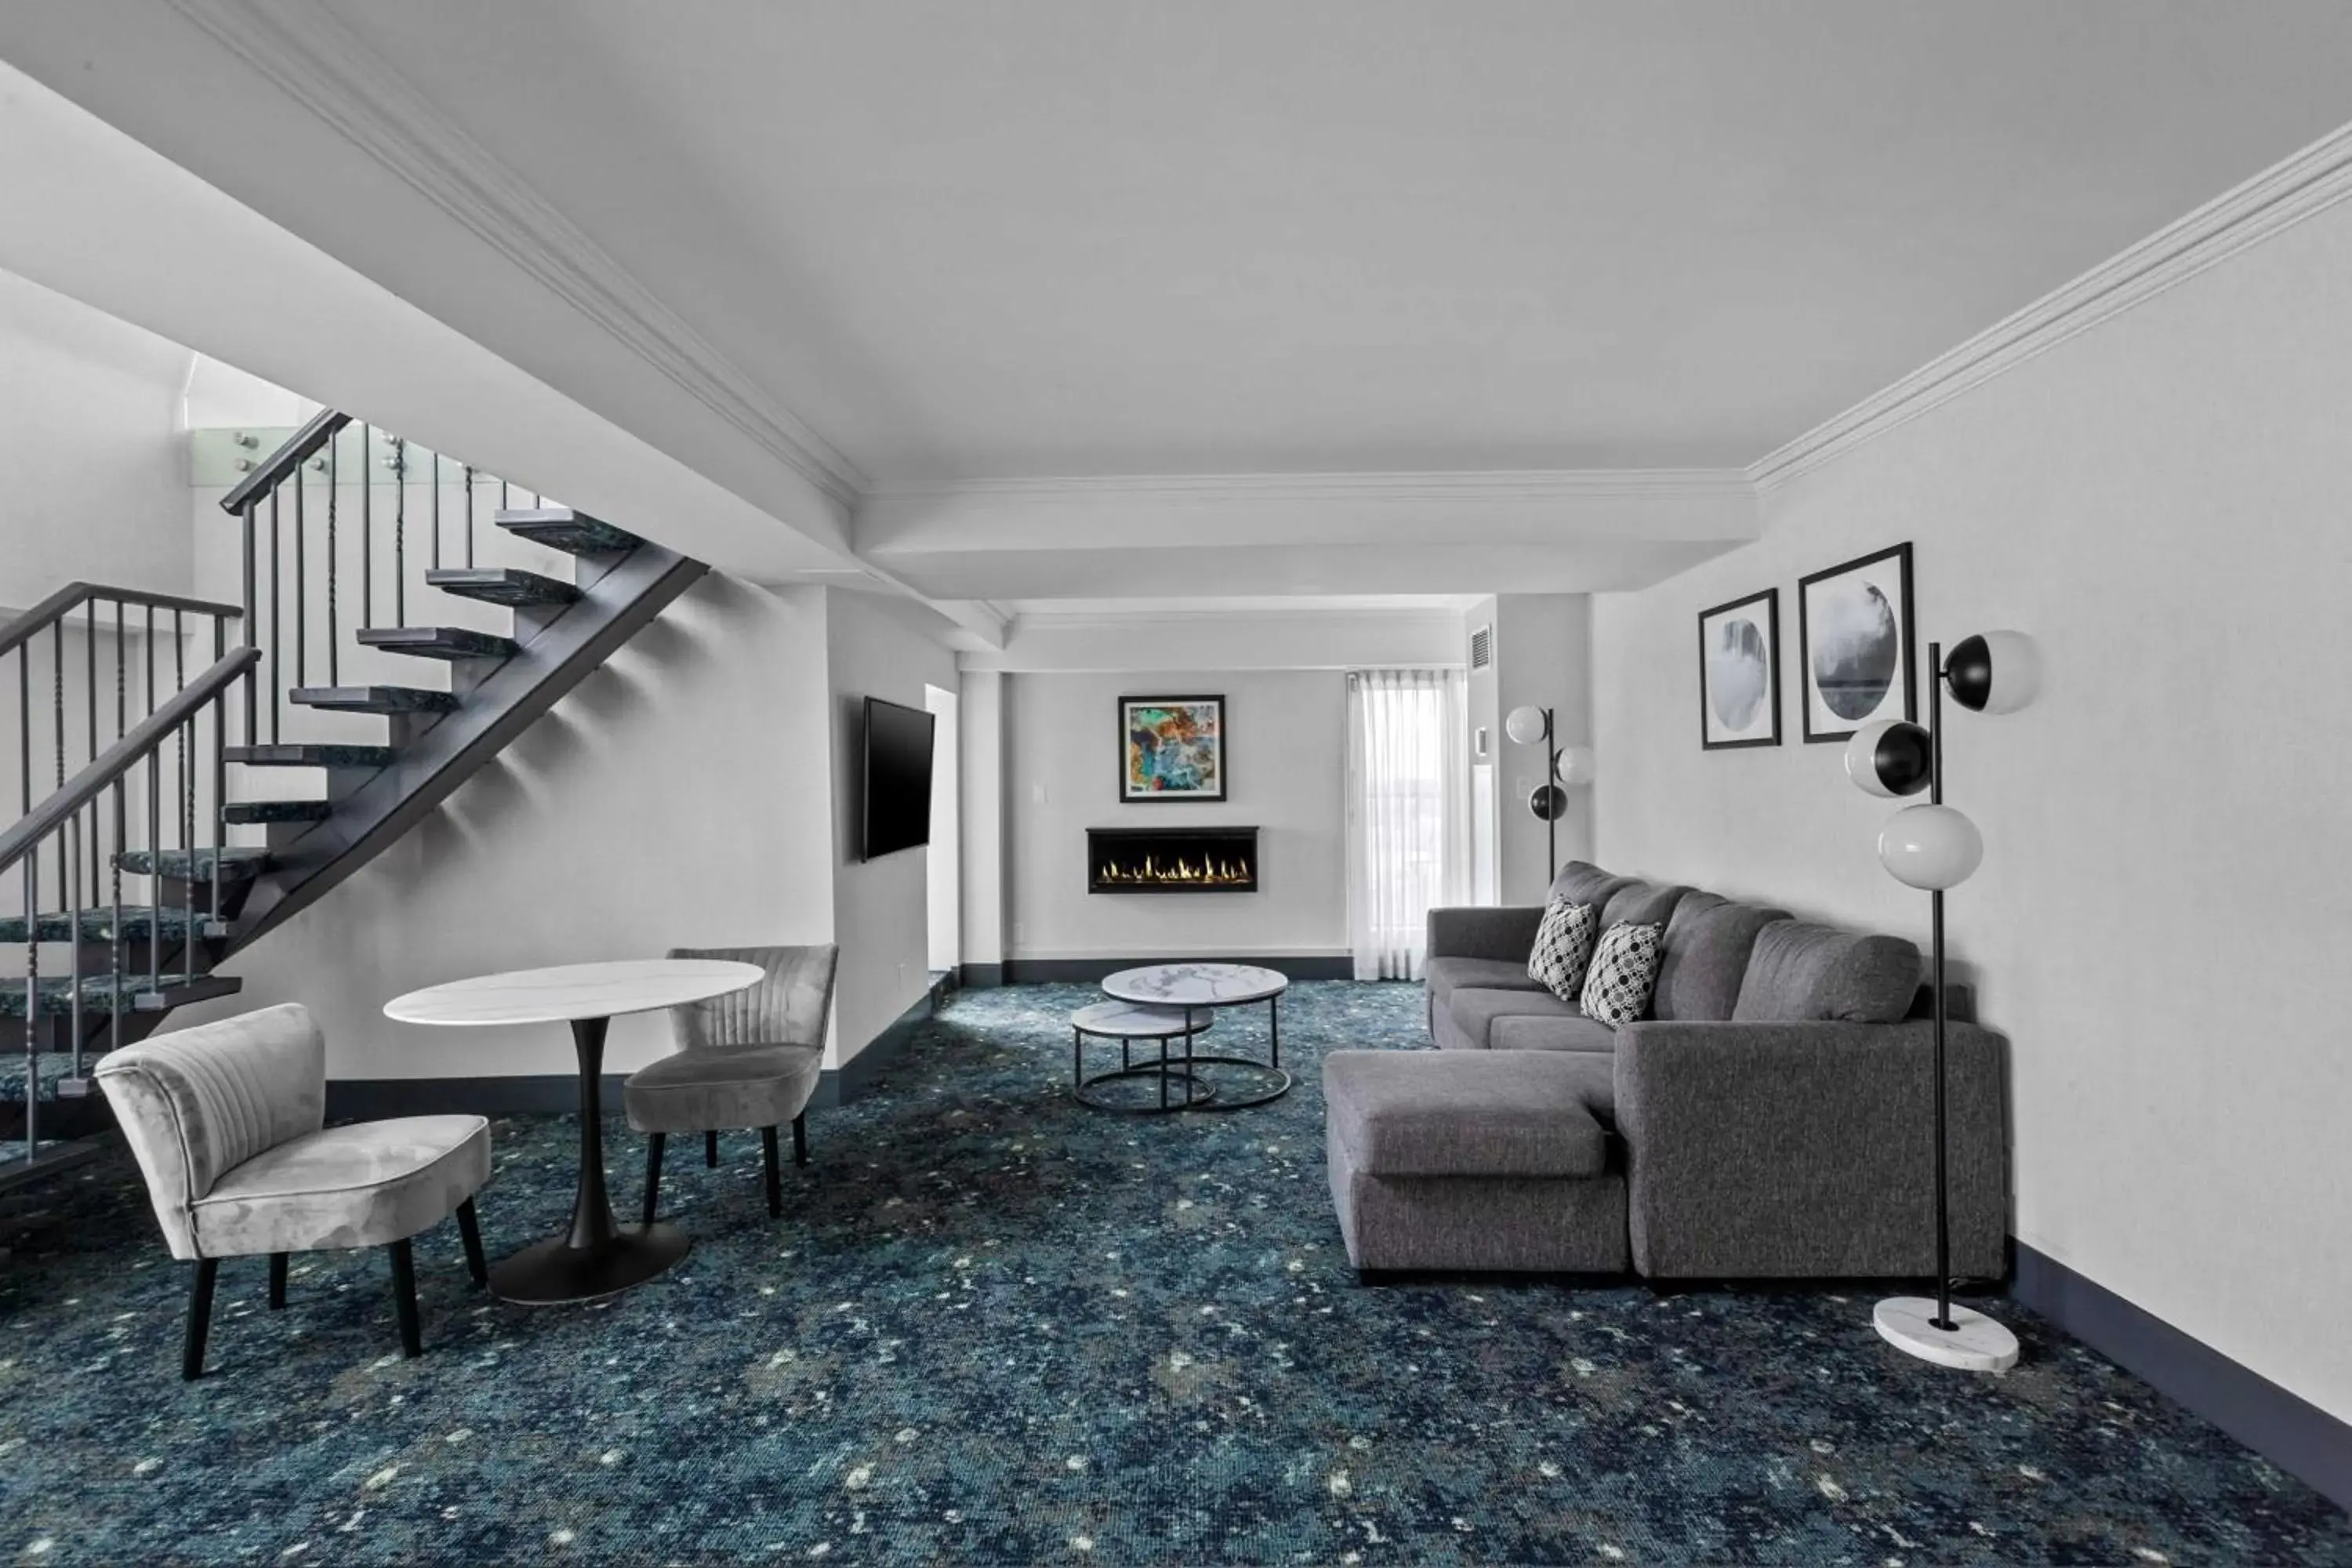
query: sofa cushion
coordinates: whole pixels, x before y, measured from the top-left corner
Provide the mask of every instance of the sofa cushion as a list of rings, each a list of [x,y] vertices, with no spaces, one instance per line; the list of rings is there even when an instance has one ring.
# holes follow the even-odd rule
[[[1434,1000],[1442,1005],[1456,990],[1467,987],[1504,990],[1541,991],[1542,984],[1529,976],[1524,962],[1449,955],[1428,959],[1424,971],[1424,984]]]
[[[1801,921],[1785,921],[1764,925],[1757,935],[1732,1016],[1735,1021],[1778,1022],[1830,1021],[1892,1024],[1906,1017],[1920,983],[1920,956],[1915,944],[1894,936],[1853,933]]]
[[[1609,1026],[1581,1016],[1496,1016],[1490,1024],[1489,1045],[1495,1050],[1532,1050],[1610,1056],[1615,1049],[1615,1032]]]
[[[1651,1016],[1660,1020],[1723,1021],[1732,1018],[1758,932],[1769,923],[1790,919],[1786,911],[1732,902],[1712,893],[1691,891],[1676,905],[1667,929]]]
[[[1606,1169],[1606,1136],[1582,1102],[1590,1085],[1562,1057],[1539,1053],[1445,1055],[1427,1052],[1342,1050],[1326,1056],[1323,1067],[1328,1135],[1345,1143],[1357,1171],[1386,1177],[1447,1176],[1597,1177]]]
[[[1448,1001],[1449,1016],[1473,1046],[1481,1048],[1493,1047],[1492,1025],[1499,1017],[1519,1016],[1553,1019],[1582,1017],[1577,1007],[1545,990],[1499,990],[1465,987],[1455,991]]]
[[[1604,932],[1612,926],[1623,924],[1664,924],[1683,898],[1694,889],[1683,885],[1663,886],[1633,880],[1610,894],[1601,912],[1601,930]]]
[[[1597,903],[1604,901],[1607,895],[1601,889],[1629,879],[1614,876],[1588,862],[1570,861],[1557,873],[1549,891],[1547,901],[1566,898],[1569,901]]]

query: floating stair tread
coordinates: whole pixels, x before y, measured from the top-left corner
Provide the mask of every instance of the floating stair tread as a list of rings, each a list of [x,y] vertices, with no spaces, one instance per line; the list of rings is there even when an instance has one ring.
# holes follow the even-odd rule
[[[497,527],[539,544],[573,554],[621,553],[633,550],[643,542],[637,536],[594,518],[566,508],[502,509],[496,513]]]
[[[321,821],[332,814],[331,803],[321,800],[267,800],[232,803],[224,807],[223,816],[227,824],[242,826]]]
[[[160,977],[159,993],[170,1007],[236,994],[242,987],[241,980],[233,976],[166,973]],[[43,1016],[70,1016],[73,1011],[71,976],[44,978],[38,982],[39,1004]],[[110,974],[84,977],[81,984],[84,1016],[112,1013],[113,978]],[[26,1018],[26,988],[23,980],[0,981],[0,1018]],[[121,995],[124,1012],[138,1010],[137,998],[151,992],[150,978],[144,971],[126,971],[122,977]]]
[[[114,858],[122,870],[136,875],[157,875],[183,880],[211,880],[216,858],[223,881],[248,880],[268,868],[273,852],[265,847],[234,846],[220,848],[200,847],[194,850],[135,850],[124,851]]]
[[[580,598],[579,591],[572,585],[543,575],[517,568],[456,568],[427,571],[427,584],[461,596],[511,607],[571,604]]]
[[[386,746],[308,743],[229,747],[225,753],[225,761],[248,766],[277,767],[301,766],[375,771],[391,764],[396,758],[395,749]]]
[[[188,930],[188,911],[184,906],[167,905],[161,908],[126,905],[122,910],[119,929],[123,941],[144,942],[156,931],[167,942],[181,942]],[[111,903],[79,911],[80,941],[103,944],[114,939],[118,927]],[[62,942],[72,940],[75,921],[71,912],[60,910],[38,914],[34,921],[41,942]],[[0,918],[0,946],[26,942],[27,922],[22,915]],[[208,917],[200,910],[194,915],[199,927]]]
[[[362,645],[401,654],[449,660],[471,658],[507,659],[520,651],[520,646],[512,637],[447,626],[366,628],[357,633],[357,639]]]
[[[450,712],[458,707],[458,699],[446,691],[392,686],[300,688],[289,692],[288,700],[298,705],[332,710],[388,714],[419,712]]]

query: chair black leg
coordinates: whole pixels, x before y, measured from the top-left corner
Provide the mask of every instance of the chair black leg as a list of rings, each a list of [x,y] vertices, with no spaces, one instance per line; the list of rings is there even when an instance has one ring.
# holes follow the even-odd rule
[[[192,1280],[189,1313],[184,1344],[183,1377],[191,1382],[200,1377],[203,1371],[218,1261],[215,1258],[196,1259]]]
[[[782,1213],[778,1129],[772,1125],[761,1128],[767,1198],[771,1217],[780,1217]]]
[[[282,1310],[286,1304],[289,1255],[283,1252],[270,1254],[268,1305],[272,1310]]]
[[[472,1198],[468,1197],[456,1210],[470,1278],[478,1288],[486,1288],[488,1284],[488,1268],[480,1236],[478,1216]]]
[[[656,1223],[663,1155],[666,1142],[666,1134],[657,1131],[648,1136],[646,1171],[644,1194],[643,1224],[649,1227]]]
[[[716,1130],[705,1131],[705,1143],[706,1163],[708,1168],[717,1168],[719,1163],[719,1134]]]
[[[807,1145],[805,1129],[805,1111],[795,1117],[792,1124],[793,1136],[794,1162],[796,1166],[806,1166],[808,1163]]]
[[[404,1238],[388,1245],[386,1248],[390,1259],[395,1305],[404,1356],[414,1359],[422,1353],[420,1321],[415,1289],[412,1248],[409,1239]]]

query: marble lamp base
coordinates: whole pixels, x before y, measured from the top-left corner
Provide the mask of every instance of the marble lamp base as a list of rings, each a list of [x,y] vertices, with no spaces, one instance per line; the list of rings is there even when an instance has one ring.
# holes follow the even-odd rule
[[[1882,1339],[1908,1354],[1958,1370],[2000,1373],[2013,1366],[2019,1358],[2019,1342],[2011,1331],[1990,1317],[1954,1304],[1950,1309],[1951,1330],[1935,1327],[1937,1303],[1928,1298],[1892,1298],[1878,1302],[1874,1312],[1874,1323]]]

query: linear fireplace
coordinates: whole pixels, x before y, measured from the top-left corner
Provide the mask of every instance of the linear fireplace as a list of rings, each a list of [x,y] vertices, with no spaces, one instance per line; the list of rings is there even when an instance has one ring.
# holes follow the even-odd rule
[[[1200,828],[1088,828],[1088,893],[1255,892],[1258,886],[1256,826]]]

